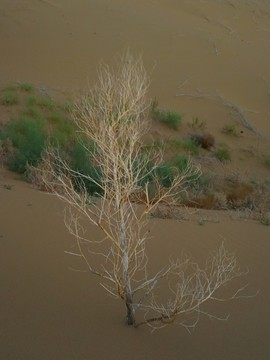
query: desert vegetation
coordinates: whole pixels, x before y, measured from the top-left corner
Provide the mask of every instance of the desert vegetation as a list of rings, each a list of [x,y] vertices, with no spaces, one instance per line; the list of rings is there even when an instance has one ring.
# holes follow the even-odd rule
[[[206,121],[194,116],[190,122],[184,123],[183,117],[173,111],[161,110],[156,100],[149,103],[148,111],[145,113],[149,129],[158,123],[166,129],[168,135],[142,136],[141,154],[148,159],[147,170],[149,179],[153,169],[156,175],[160,177],[164,186],[170,186],[175,176],[175,169],[186,172],[190,160],[201,169],[201,176],[190,176],[183,193],[175,199],[175,204],[207,209],[236,209],[240,211],[249,210],[249,218],[257,219],[264,224],[269,223],[260,219],[269,219],[269,189],[267,179],[260,181],[246,178],[242,178],[241,174],[225,174],[221,171],[213,173],[212,167],[218,169],[220,163],[222,167],[233,160],[233,155],[227,143],[219,141],[208,131]],[[74,110],[74,101],[56,101],[45,91],[26,83],[9,84],[0,91],[0,104],[2,113],[7,114],[5,119],[0,125],[0,161],[11,170],[20,174],[37,185],[42,186],[34,174],[34,168],[39,166],[44,150],[49,145],[57,150],[73,170],[80,172],[83,176],[81,180],[91,193],[100,193],[101,189],[99,185],[102,175],[97,169],[94,158],[89,158],[88,149],[95,146],[93,141],[88,139],[79,131],[73,118]],[[269,167],[269,156],[257,152],[257,150],[252,150],[252,156],[258,158],[258,163],[267,168]],[[236,125],[226,125],[220,130],[224,134],[239,138],[241,132],[236,132]],[[164,155],[158,164],[154,165],[148,156],[154,151]],[[152,212],[162,217],[160,211]],[[83,177],[89,175],[94,181]]]
[[[163,152],[158,148],[149,146],[146,152],[142,139],[149,129],[150,124],[148,114],[150,105],[147,99],[148,79],[140,58],[135,58],[128,52],[115,70],[103,65],[99,71],[99,82],[75,103],[72,114],[73,125],[64,144],[69,151],[63,151],[63,146],[54,146],[62,143],[52,139],[46,128],[42,130],[47,143],[43,150],[38,149],[39,163],[27,164],[33,179],[55,194],[67,204],[65,223],[69,231],[76,239],[76,250],[70,254],[80,257],[85,261],[89,272],[99,277],[100,284],[110,295],[123,301],[126,308],[127,323],[134,326],[147,325],[154,329],[176,322],[188,329],[194,328],[202,314],[213,318],[217,317],[203,310],[204,303],[208,300],[226,300],[216,293],[224,285],[243,274],[238,267],[235,256],[227,251],[223,245],[209,258],[203,268],[186,257],[178,259],[170,259],[168,265],[151,274],[148,268],[147,239],[150,217],[160,205],[175,205],[185,196],[188,188],[196,187],[200,178],[200,171],[198,165],[185,155],[177,155],[169,162],[163,161]],[[84,225],[85,221],[97,227],[102,234],[100,239],[94,239],[88,236]],[[167,288],[167,299],[160,298],[158,288],[162,285]],[[232,292],[230,298],[239,298],[242,288]],[[12,146],[16,148],[17,142],[11,137]],[[4,132],[12,133],[8,125]],[[73,140],[74,130],[79,137]],[[44,106],[44,102],[38,102],[38,106]]]
[[[155,120],[164,124],[170,128],[174,130],[178,130],[182,120],[182,116],[179,114],[177,112],[165,109],[162,109],[158,107],[158,102],[154,101],[151,106],[151,114],[154,119]]]

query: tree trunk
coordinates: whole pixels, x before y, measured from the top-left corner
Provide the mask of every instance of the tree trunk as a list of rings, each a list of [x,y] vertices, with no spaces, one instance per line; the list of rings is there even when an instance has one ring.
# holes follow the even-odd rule
[[[135,318],[134,311],[132,303],[132,299],[130,295],[128,294],[126,294],[126,299],[127,315],[127,324],[130,325],[135,325]]]
[[[124,287],[124,294],[125,302],[127,309],[127,321],[128,325],[135,325],[135,317],[133,305],[133,299],[131,286],[129,272],[129,250],[127,244],[126,232],[124,218],[123,213],[123,209],[120,208],[121,218],[121,237],[122,259],[122,264]]]

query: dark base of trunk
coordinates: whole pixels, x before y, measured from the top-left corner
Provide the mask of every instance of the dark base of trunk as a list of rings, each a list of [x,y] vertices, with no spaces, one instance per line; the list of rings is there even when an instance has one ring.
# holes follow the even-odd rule
[[[134,327],[135,323],[135,318],[133,310],[130,305],[131,304],[126,304],[127,308],[127,324],[129,325],[133,325]]]

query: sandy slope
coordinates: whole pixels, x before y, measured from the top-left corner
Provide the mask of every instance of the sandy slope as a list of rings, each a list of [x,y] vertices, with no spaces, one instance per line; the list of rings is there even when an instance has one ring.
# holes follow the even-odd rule
[[[205,260],[210,251],[218,246],[222,240],[220,236],[226,238],[226,246],[231,250],[236,251],[241,266],[250,268],[250,273],[240,280],[242,284],[250,283],[248,292],[251,294],[260,289],[260,293],[254,298],[231,301],[217,305],[209,304],[206,309],[220,316],[231,315],[225,323],[202,318],[194,333],[190,335],[182,328],[174,325],[151,334],[147,328],[127,328],[124,321],[124,306],[109,297],[98,284],[98,280],[86,273],[72,272],[69,267],[83,268],[83,264],[77,263],[71,255],[64,254],[64,250],[69,250],[72,242],[64,227],[62,220],[63,205],[51,196],[34,190],[28,185],[2,176],[0,183],[1,208],[0,255],[1,270],[0,274],[1,294],[0,319],[1,325],[0,348],[0,358],[5,360],[30,359],[162,359],[268,359],[270,355],[269,342],[269,303],[270,299],[269,282],[269,229],[255,222],[236,220],[232,221],[226,213],[201,213],[197,215],[187,214],[187,220],[179,222],[168,220],[151,220],[153,239],[149,240],[148,251],[152,266],[163,266],[171,254],[181,254],[182,248],[200,262]],[[198,225],[198,219],[205,217],[210,221],[202,226]],[[6,184],[12,185],[11,190],[5,188]],[[92,236],[98,236],[92,228]]]
[[[1,54],[0,65],[1,83],[13,80],[33,82],[40,85],[68,90],[80,88],[93,80],[98,62],[102,59],[108,62],[127,46],[143,53],[144,59],[152,78],[152,94],[162,102],[190,115],[198,115],[198,110],[211,121],[218,122],[218,110],[211,101],[207,101],[207,109],[200,102],[192,101],[192,105],[184,99],[174,96],[178,93],[192,93],[197,89],[212,94],[216,92],[247,111],[249,116],[255,120],[261,131],[268,130],[264,121],[269,111],[269,95],[270,87],[269,68],[270,44],[269,21],[270,7],[268,1],[234,0],[210,0],[206,1],[190,0],[139,0],[135,2],[128,0],[110,1],[106,0],[76,1],[59,0],[45,1],[24,0],[16,1],[2,0],[0,5],[1,27]]]
[[[161,359],[266,360],[270,358],[269,327],[270,310],[269,267],[269,228],[256,222],[230,219],[230,214],[209,212],[188,217],[188,221],[177,222],[167,220],[153,221],[153,239],[149,244],[149,253],[156,265],[163,264],[171,253],[181,253],[183,248],[201,262],[225,237],[228,248],[236,251],[241,265],[249,267],[250,273],[243,281],[249,282],[251,293],[261,289],[256,298],[230,302],[214,308],[209,303],[208,307],[221,315],[232,314],[227,322],[212,322],[203,318],[191,337],[184,329],[172,326],[150,335],[148,329],[131,329],[124,326],[123,306],[108,297],[95,279],[87,274],[71,272],[68,267],[74,266],[74,259],[64,254],[64,250],[69,249],[71,242],[62,222],[62,205],[49,195],[35,191],[28,185],[14,180],[10,174],[1,171],[0,182],[0,287],[0,359],[10,360],[51,359]],[[235,105],[264,139],[258,141],[253,131],[245,129],[245,142],[256,141],[257,146],[268,151],[270,135],[269,119],[270,107],[269,103],[270,81],[269,67],[270,51],[270,5],[268,1],[236,0],[113,0],[1,0],[0,5],[0,85],[13,81],[23,81],[69,93],[83,87],[95,79],[96,67],[101,58],[110,63],[114,56],[128,46],[142,53],[152,79],[150,95],[159,99],[160,105],[184,112],[186,120],[196,116],[207,121],[207,126],[217,135],[224,124],[242,120],[238,113],[232,113],[226,102]],[[203,216],[211,221],[200,227],[197,220]],[[248,172],[252,161],[246,165]]]
[[[96,77],[96,69],[101,59],[110,64],[128,45],[132,50],[143,54],[143,60],[151,78],[150,96],[157,99],[161,107],[171,108],[183,114],[186,123],[196,117],[205,122],[209,131],[217,135],[217,142],[229,141],[220,133],[224,125],[236,124],[243,132],[241,147],[258,150],[262,153],[270,154],[269,105],[270,80],[269,69],[270,47],[270,5],[268,1],[238,0],[165,0],[139,0],[135,2],[130,0],[79,0],[75,1],[61,0],[1,0],[0,7],[1,54],[0,61],[0,86],[12,81],[29,82],[48,90],[56,89],[58,94],[76,92],[94,82]],[[242,164],[241,159],[247,155],[242,153],[232,165],[237,172],[238,166],[249,173],[254,164]],[[256,170],[247,175],[254,176],[258,174],[265,177],[265,173]],[[230,145],[233,150],[239,142],[231,141]],[[256,134],[262,135],[263,139],[258,138]]]

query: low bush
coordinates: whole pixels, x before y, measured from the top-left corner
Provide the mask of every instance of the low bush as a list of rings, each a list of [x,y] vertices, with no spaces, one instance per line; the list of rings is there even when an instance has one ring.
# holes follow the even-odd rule
[[[2,90],[2,91],[0,94],[0,101],[1,105],[10,106],[17,104],[18,104],[19,100],[19,98],[16,92],[16,87],[12,85],[11,85]]]
[[[50,114],[49,114],[47,118],[47,126],[49,134],[49,138],[51,145],[59,147],[66,147],[71,143],[75,141],[76,135],[75,129],[74,125],[70,119],[66,118],[59,112],[54,112]]]
[[[182,116],[176,112],[162,109],[157,108],[153,108],[152,111],[152,115],[154,118],[156,120],[166,125],[170,128],[174,130],[178,130],[179,126],[180,125],[182,120]]]
[[[183,149],[191,155],[197,155],[199,152],[199,144],[195,141],[192,139],[188,139],[174,138],[171,142],[171,146],[176,149]]]
[[[263,158],[263,164],[266,166],[270,168],[270,155],[264,155]]]
[[[260,220],[261,224],[268,226],[270,226],[270,217],[265,217],[263,216]]]
[[[21,174],[25,172],[27,167],[27,164],[35,166],[37,165],[41,158],[41,155],[45,145],[45,139],[46,139],[42,123],[35,122],[31,119],[27,117],[22,116],[8,123],[0,135],[1,141],[10,141],[12,145],[13,149],[12,153],[7,157],[6,162],[7,165],[10,170],[17,172]]]
[[[101,177],[102,175],[99,168],[95,166],[90,154],[92,149],[94,145],[92,144],[87,144],[81,141],[79,141],[74,144],[71,154],[70,159],[70,163],[71,169],[85,176],[79,177],[73,177],[74,183],[79,191],[83,186],[90,194],[101,194],[101,189],[98,184],[101,182]],[[90,151],[87,151],[87,148],[90,148]],[[92,179],[90,181],[89,177]]]
[[[38,120],[42,120],[43,118],[43,116],[39,108],[35,105],[28,105],[23,112],[23,115],[25,115],[32,118],[33,119]]]
[[[214,153],[216,158],[219,160],[219,161],[224,162],[231,160],[231,155],[228,146],[226,146],[225,144],[218,146]]]
[[[20,89],[27,92],[31,92],[33,90],[33,86],[31,84],[27,83],[20,83],[19,86]]]
[[[164,187],[168,188],[172,185],[175,175],[175,171],[172,167],[168,162],[165,162],[159,166],[155,169],[155,174],[159,179],[159,180]]]
[[[190,175],[185,180],[188,186],[192,186],[193,183],[197,181],[199,176],[198,175],[197,171],[191,172],[190,171],[191,164],[189,158],[185,155],[179,154],[181,155],[177,155],[170,161],[166,161],[158,167],[155,171],[155,173],[160,180],[163,186],[167,188],[171,186],[175,178],[179,173],[181,174],[190,173]]]
[[[32,106],[36,106],[37,104],[37,100],[36,96],[31,94],[32,95],[28,95],[25,99],[26,106],[30,107]]]
[[[53,109],[54,105],[53,101],[47,96],[38,96],[34,94],[31,94],[27,96],[25,100],[27,106],[37,106],[44,109],[51,110]]]

